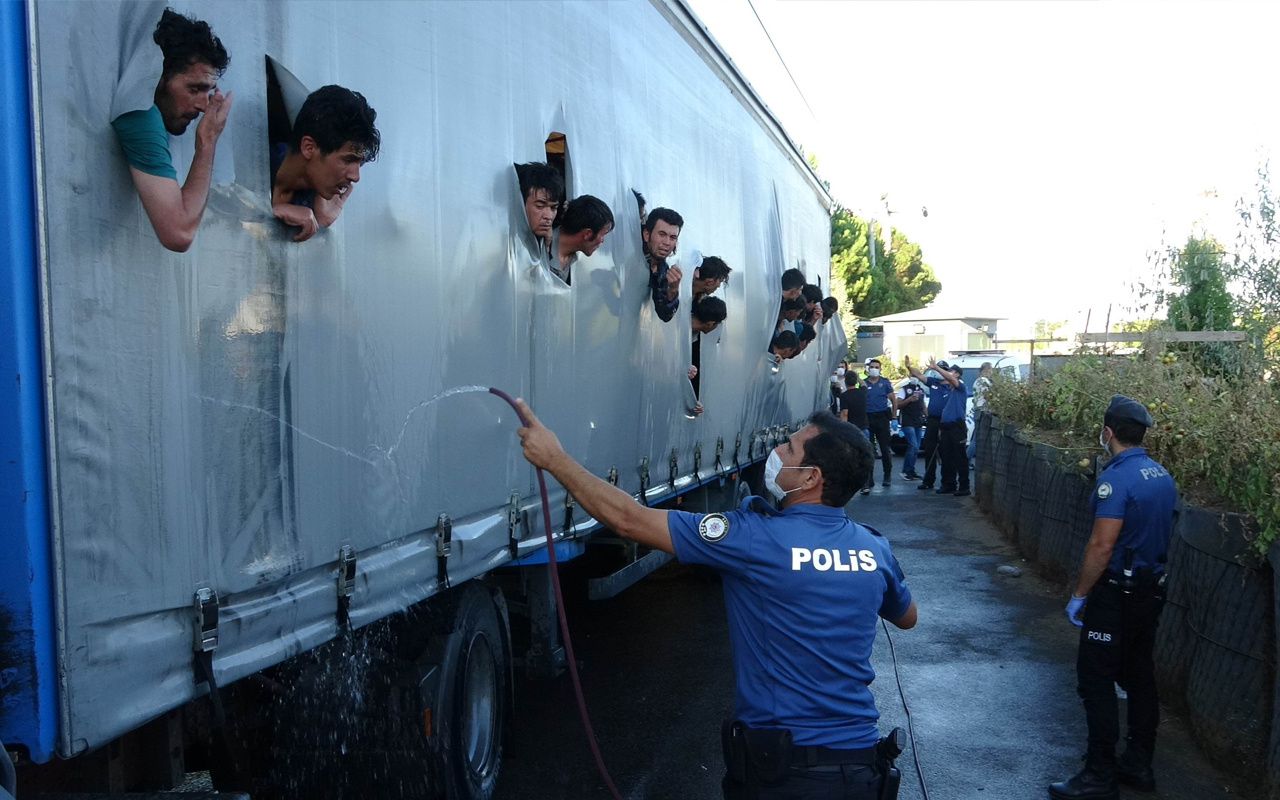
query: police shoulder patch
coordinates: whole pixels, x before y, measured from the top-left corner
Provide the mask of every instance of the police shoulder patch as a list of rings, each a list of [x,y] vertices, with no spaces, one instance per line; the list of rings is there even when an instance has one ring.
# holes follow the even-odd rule
[[[703,517],[698,526],[698,533],[704,540],[710,543],[715,543],[723,540],[729,531],[730,523],[726,516],[721,513],[712,513]]]
[[[1110,483],[1104,482],[1097,487],[1097,496],[1101,499],[1106,499],[1110,497],[1113,490]]]

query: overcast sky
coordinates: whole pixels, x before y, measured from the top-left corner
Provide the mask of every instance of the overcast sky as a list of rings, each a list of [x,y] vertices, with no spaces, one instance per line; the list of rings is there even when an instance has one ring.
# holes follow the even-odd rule
[[[1280,102],[1274,56],[1280,4],[1212,2],[932,2],[755,0],[755,8],[813,111],[801,99],[746,0],[691,0],[693,7],[797,141],[820,158],[820,170],[841,203],[870,215],[886,192],[894,224],[920,243],[945,288],[938,304],[967,313],[1006,316],[1014,323],[1079,317],[1092,306],[1095,331],[1108,303],[1125,304],[1131,295],[1126,283],[1149,270],[1146,253],[1163,242],[1181,243],[1197,223],[1230,238],[1235,200],[1252,191],[1256,170],[1280,137]]]

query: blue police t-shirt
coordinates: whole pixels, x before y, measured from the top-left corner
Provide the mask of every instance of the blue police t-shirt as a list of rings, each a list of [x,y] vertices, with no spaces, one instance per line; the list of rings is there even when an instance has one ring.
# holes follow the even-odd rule
[[[962,421],[966,418],[967,408],[967,391],[962,381],[954,387],[949,386],[945,403],[940,415],[942,423],[946,424],[958,421]]]
[[[1123,451],[1114,457],[1099,474],[1091,500],[1091,513],[1096,518],[1123,519],[1122,527],[1114,547],[1107,569],[1116,573],[1122,573],[1125,549],[1134,549],[1134,567],[1149,566],[1156,572],[1163,572],[1162,561],[1168,549],[1174,511],[1178,496],[1175,482],[1166,470],[1147,455],[1145,448],[1135,447]]]
[[[868,379],[864,379],[863,383],[866,388],[867,404],[867,412],[871,414],[890,410],[890,396],[894,394],[892,383],[882,377],[873,383]]]
[[[925,385],[930,389],[927,407],[927,416],[932,417],[940,417],[945,406],[951,390],[950,384],[941,378],[928,377]]]
[[[797,744],[850,750],[876,744],[878,713],[869,687],[875,676],[870,661],[878,618],[900,618],[910,606],[912,596],[886,539],[848,518],[842,508],[803,503],[778,512],[760,498],[749,498],[735,511],[702,515],[673,510],[667,516],[675,554],[682,562],[709,565],[722,574],[735,676],[735,717],[753,728],[787,728]]]

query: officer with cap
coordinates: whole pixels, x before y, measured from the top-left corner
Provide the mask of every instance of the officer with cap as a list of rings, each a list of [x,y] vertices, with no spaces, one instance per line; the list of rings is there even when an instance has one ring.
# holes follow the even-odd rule
[[[1142,404],[1121,395],[1114,395],[1106,412],[1099,441],[1111,458],[1098,476],[1090,506],[1095,520],[1076,589],[1065,609],[1070,622],[1082,628],[1077,662],[1078,691],[1084,703],[1088,728],[1088,748],[1084,770],[1069,779],[1050,785],[1049,795],[1056,800],[1119,798],[1119,782],[1144,791],[1155,791],[1152,761],[1159,711],[1153,661],[1155,630],[1163,601],[1164,567],[1178,494],[1171,475],[1147,454],[1141,443],[1153,420]],[[1120,726],[1114,684],[1119,684],[1128,694],[1128,738],[1126,750],[1117,762],[1115,752]]]
[[[937,369],[930,368],[926,372],[922,372],[911,363],[910,356],[904,356],[904,365],[912,376],[921,381],[928,387],[929,392],[926,410],[927,417],[924,436],[920,448],[920,455],[925,459],[925,474],[921,484],[916,489],[923,490],[933,489],[941,458],[942,415],[947,405],[952,387],[950,383],[943,378],[940,370],[950,370],[950,366],[946,360],[936,362]]]
[[[825,411],[817,412],[804,427],[770,453],[765,469],[765,485],[780,502],[780,510],[754,496],[733,512],[701,514],[647,508],[619,488],[590,474],[565,453],[556,438],[518,401],[530,424],[519,429],[524,455],[531,463],[551,472],[589,514],[622,536],[675,555],[683,562],[710,565],[722,574],[735,674],[735,719],[723,727],[727,773],[722,784],[726,798],[796,798],[872,800],[897,794],[880,795],[886,769],[877,752],[877,712],[869,685],[875,677],[870,661],[878,620],[882,617],[902,629],[914,627],[918,614],[902,572],[885,539],[872,529],[849,520],[843,509],[872,473],[870,441],[858,430]]]

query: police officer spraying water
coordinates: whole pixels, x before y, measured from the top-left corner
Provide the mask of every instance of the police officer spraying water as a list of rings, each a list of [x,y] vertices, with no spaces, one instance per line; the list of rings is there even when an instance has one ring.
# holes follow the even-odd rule
[[[1121,395],[1114,395],[1106,412],[1100,442],[1111,458],[1099,475],[1090,505],[1096,521],[1085,554],[1077,588],[1065,609],[1070,622],[1082,628],[1077,662],[1078,691],[1084,702],[1088,727],[1088,748],[1084,770],[1069,779],[1050,785],[1049,795],[1056,800],[1119,798],[1119,782],[1144,791],[1155,791],[1152,761],[1159,710],[1152,655],[1158,617],[1163,601],[1164,569],[1177,493],[1170,474],[1147,455],[1141,443],[1153,421],[1142,404]],[[1117,762],[1114,750],[1119,739],[1119,710],[1114,687],[1117,683],[1128,693],[1128,738],[1126,750]]]
[[[877,712],[869,686],[875,676],[870,663],[877,622],[882,617],[902,629],[916,625],[917,609],[887,541],[874,530],[849,520],[843,508],[866,482],[874,464],[869,441],[859,430],[824,411],[768,455],[764,482],[781,506],[780,510],[754,496],[733,512],[701,514],[646,508],[625,492],[591,474],[564,452],[555,436],[518,401],[530,424],[518,430],[527,460],[552,473],[590,515],[622,536],[675,555],[683,562],[710,565],[722,574],[735,676],[735,719],[723,725],[727,773],[722,784],[727,800],[798,798],[872,800],[896,796],[896,781],[883,779],[888,771],[882,749],[878,749]]]

